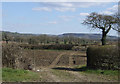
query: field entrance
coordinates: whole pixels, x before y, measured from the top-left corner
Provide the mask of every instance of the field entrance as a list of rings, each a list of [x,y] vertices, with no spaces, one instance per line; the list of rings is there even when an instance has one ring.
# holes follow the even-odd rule
[[[33,68],[34,66],[34,71],[37,72],[40,77],[40,79],[36,81],[41,82],[101,82],[116,81],[112,79],[114,78],[107,78],[107,76],[103,76],[103,75],[100,76],[96,74],[88,74],[84,73],[78,69],[74,68],[77,67],[81,65],[86,65],[87,60],[86,55],[86,53],[81,51],[72,51],[68,50],[70,51],[60,50],[25,50],[26,54],[30,59],[31,57],[34,65]],[[108,80],[109,79],[111,80]]]
[[[42,67],[48,68],[52,68],[60,66],[66,66],[81,65],[85,65],[86,63],[86,54],[85,52],[77,51],[72,51],[58,50],[25,50],[26,54],[26,56],[27,56],[32,59],[30,60],[33,62],[34,68],[37,68],[38,69]]]
[[[86,52],[81,51],[65,50],[46,50],[28,49],[24,49],[22,50],[21,51],[22,54],[20,58],[18,54],[19,59],[16,62],[17,67],[20,68],[28,70],[28,69],[35,73],[36,75],[36,79],[30,79],[32,80],[28,82],[31,82],[65,82],[101,82],[116,81],[118,77],[109,75],[111,76],[106,75],[106,76],[101,73],[101,70],[99,76],[98,74],[90,73],[91,74],[87,73],[91,70],[87,70],[87,68],[85,67],[87,60],[86,56]],[[6,76],[4,78],[4,82],[6,79],[6,77],[12,81],[20,81],[18,79],[15,79],[16,77],[16,74],[13,78],[16,80],[13,80],[11,79],[12,77]],[[22,80],[24,82],[28,81],[22,77],[21,81]],[[29,80],[29,76],[30,74],[33,78],[34,77],[31,73],[27,76]],[[5,70],[5,74],[9,72],[9,71]],[[90,72],[94,72],[93,70]],[[17,74],[15,70],[14,72]],[[98,73],[97,70],[96,72]],[[13,74],[15,73],[11,73]],[[20,75],[22,75],[21,73]],[[24,58],[21,58],[22,57]],[[85,66],[82,66],[83,65]],[[12,72],[14,71],[11,71]],[[19,78],[19,75],[18,76]]]

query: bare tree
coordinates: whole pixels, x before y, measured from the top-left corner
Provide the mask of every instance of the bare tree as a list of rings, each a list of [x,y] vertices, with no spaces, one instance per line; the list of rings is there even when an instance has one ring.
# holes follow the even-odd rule
[[[105,45],[106,43],[106,37],[108,33],[111,29],[117,30],[118,32],[118,26],[119,28],[118,23],[119,22],[118,18],[117,18],[113,16],[100,14],[94,12],[89,15],[87,17],[84,21],[83,23],[84,25],[88,25],[93,28],[102,30],[102,37],[101,42],[102,40],[102,45]]]

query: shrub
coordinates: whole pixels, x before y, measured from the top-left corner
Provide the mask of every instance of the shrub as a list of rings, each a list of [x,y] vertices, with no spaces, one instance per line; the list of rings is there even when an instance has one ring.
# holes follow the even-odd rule
[[[22,50],[23,49],[18,46],[19,45],[12,44],[5,44],[7,45],[2,45],[2,63],[3,67],[15,68],[24,69],[28,69],[29,68],[28,65],[32,65],[32,63],[29,58],[27,58],[26,59],[25,54]]]
[[[3,45],[2,48],[2,62],[3,66],[14,68],[13,67],[15,68],[15,60],[17,57],[21,57],[19,56],[20,54],[20,52],[19,52],[21,48],[20,48],[15,45],[11,45],[5,44],[7,45]]]
[[[87,50],[87,66],[91,68],[106,69],[118,69],[119,67],[119,63],[120,61],[118,52],[118,48],[115,46],[110,46],[106,45],[108,46],[99,46],[89,47]]]

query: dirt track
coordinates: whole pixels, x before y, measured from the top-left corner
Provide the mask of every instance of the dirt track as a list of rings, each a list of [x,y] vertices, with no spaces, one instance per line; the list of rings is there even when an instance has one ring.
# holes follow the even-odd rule
[[[71,69],[74,67],[70,66],[56,66],[57,63],[62,56],[64,54],[60,54],[60,56],[59,54],[57,58],[56,56],[56,58],[51,64],[49,67],[43,67],[45,68],[41,67],[39,69],[39,67],[35,70],[39,70],[38,69],[40,70],[36,72],[40,75],[40,80],[37,81],[42,82],[115,82],[114,78],[113,80],[106,77],[107,76],[92,74],[86,74],[82,72],[78,71],[75,71]],[[71,56],[71,53],[70,54]]]
[[[39,72],[38,72],[40,76],[41,80],[40,78],[39,82],[115,82],[115,80],[112,80],[105,77],[101,75],[89,74],[85,74],[81,72],[74,71],[64,70],[53,69],[47,68],[41,68]]]

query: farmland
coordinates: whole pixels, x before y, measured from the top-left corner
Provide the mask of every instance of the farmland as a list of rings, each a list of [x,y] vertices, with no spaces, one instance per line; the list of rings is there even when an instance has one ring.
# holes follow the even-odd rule
[[[99,43],[95,43],[95,41],[85,40],[85,41],[81,39],[82,40],[81,42],[83,43],[78,43],[76,38],[73,40],[72,41],[68,39],[67,38],[67,42],[65,41],[66,39],[62,38],[56,38],[55,42],[54,39],[50,37],[48,38],[52,39],[51,42],[47,42],[45,41],[49,39],[44,39],[42,43],[37,42],[39,43],[38,44],[34,43],[35,41],[36,40],[33,41],[27,37],[25,38],[27,39],[22,42],[18,42],[15,40],[8,41],[8,43],[4,41],[3,41],[2,45],[3,47],[2,51],[3,57],[2,56],[3,66],[3,73],[2,78],[3,76],[3,82],[49,82],[117,82],[118,78],[118,71],[116,70],[110,70],[94,69],[97,67],[95,67],[92,69],[87,67],[87,51],[88,47],[91,47],[100,48],[101,45]],[[108,41],[108,46],[102,47],[104,50],[105,51],[108,47],[109,49],[109,45],[113,45],[113,46],[117,44],[117,41]],[[97,53],[98,52],[98,53],[102,51],[102,48],[101,50],[97,49],[99,50],[95,53],[98,55]],[[101,54],[106,52],[103,52],[99,54],[101,55],[107,55],[105,54]],[[91,52],[93,57],[95,52]],[[25,73],[27,76],[24,77]],[[16,38],[17,40],[17,37],[13,38],[15,39]],[[112,46],[111,50],[112,52],[112,48],[113,48]],[[96,55],[96,57],[97,60],[97,56]],[[10,76],[14,75],[13,76],[13,77]],[[36,37],[32,38],[33,39]],[[30,40],[30,44],[29,42]]]
[[[33,50],[25,49],[23,50],[24,54],[26,53],[27,58],[31,58],[34,65],[32,68],[33,68],[33,70],[29,72],[28,71],[24,71],[20,70],[21,71],[16,71],[13,69],[14,71],[11,69],[3,68],[3,81],[12,82],[22,81],[31,82],[33,81],[38,82],[110,82],[108,81],[114,82],[118,80],[117,71],[113,72],[115,71],[104,70],[106,71],[99,71],[99,69],[96,73],[96,70],[91,70],[82,68],[83,65],[86,66],[87,59],[86,57],[86,53],[85,51],[81,51],[63,50]],[[21,77],[25,75],[22,73],[20,72],[26,72],[25,74],[28,74],[28,78],[26,75],[26,78]],[[107,72],[108,74],[101,74],[101,72]],[[14,75],[15,78],[10,77],[10,74]],[[35,75],[31,75],[32,72]],[[109,71],[110,73],[114,73],[113,74],[109,74]],[[32,77],[34,77],[35,76],[34,80]],[[20,65],[23,66],[25,65]],[[17,73],[18,72],[20,73]]]
[[[59,50],[61,51],[57,50],[25,50],[26,53],[27,51],[26,56],[29,56],[29,58],[33,58],[33,59],[35,62],[35,66],[38,67],[47,67],[52,65],[50,64],[57,66],[69,66],[70,64],[69,60],[70,62],[70,60],[73,61],[77,62],[73,64],[72,62],[71,65],[81,65],[79,64],[83,65],[86,64],[86,59],[85,52],[75,51],[71,51]],[[53,64],[54,61],[56,61],[56,62]],[[57,58],[58,59],[57,62],[56,60]],[[82,61],[79,61],[80,60]]]

